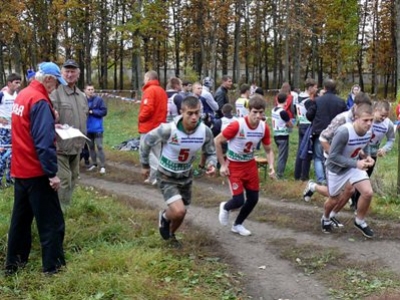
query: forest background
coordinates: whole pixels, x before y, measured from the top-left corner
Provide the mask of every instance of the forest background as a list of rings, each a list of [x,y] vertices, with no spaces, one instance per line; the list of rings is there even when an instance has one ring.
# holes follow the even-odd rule
[[[76,59],[81,68],[80,87],[87,83],[94,83],[99,89],[140,90],[144,72],[152,68],[159,73],[163,85],[170,76],[197,78],[210,76],[218,83],[222,74],[231,74],[235,83],[254,82],[265,89],[276,89],[285,81],[289,81],[293,87],[301,87],[307,77],[315,78],[321,86],[325,77],[335,78],[343,88],[358,82],[364,91],[390,99],[394,99],[399,86],[400,58],[400,0],[222,0],[218,1],[182,0],[67,0],[1,0],[0,29],[0,84],[4,86],[6,75],[12,71],[26,75],[27,68],[35,68],[40,61],[51,60],[61,64],[67,57]]]

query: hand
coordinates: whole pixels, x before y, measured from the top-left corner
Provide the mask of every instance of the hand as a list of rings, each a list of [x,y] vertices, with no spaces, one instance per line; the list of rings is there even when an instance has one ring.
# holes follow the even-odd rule
[[[276,179],[276,176],[274,168],[273,167],[269,169],[269,173],[268,173],[270,178],[272,179]]]
[[[227,163],[225,163],[221,166],[220,171],[220,175],[224,177],[225,176],[229,176],[230,174]]]
[[[382,157],[384,157],[386,155],[386,151],[382,148],[377,151],[377,156]]]
[[[357,163],[357,168],[363,170],[367,170],[369,166],[369,164],[366,159],[361,159],[363,160],[358,160]]]
[[[143,178],[146,179],[149,177],[150,173],[150,168],[143,168],[142,166],[141,173]]]
[[[55,128],[57,128],[62,129],[63,127],[63,125],[58,123],[56,125],[55,123]]]
[[[207,165],[206,174],[206,175],[213,176],[215,175],[216,170],[215,166],[211,165],[209,165],[208,167]]]
[[[52,178],[49,178],[49,183],[52,189],[56,191],[60,188],[60,179],[56,176]]]
[[[375,160],[371,157],[369,156],[365,159],[368,167],[372,167],[375,163]]]
[[[2,117],[0,117],[0,124],[6,125],[10,123],[9,122],[6,118]]]

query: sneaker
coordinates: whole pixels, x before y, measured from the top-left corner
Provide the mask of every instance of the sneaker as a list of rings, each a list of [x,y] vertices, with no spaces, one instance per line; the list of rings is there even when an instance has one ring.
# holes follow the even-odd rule
[[[86,170],[91,171],[92,171],[96,169],[98,167],[96,165],[92,165]]]
[[[328,234],[332,232],[332,221],[324,221],[324,219],[321,219],[321,223],[322,231],[323,233],[327,233]]]
[[[247,236],[251,235],[251,232],[245,228],[242,224],[237,224],[239,225],[233,225],[231,229],[232,232],[237,233],[243,236]]]
[[[303,192],[303,199],[307,202],[309,202],[310,201],[312,196],[314,193],[314,191],[312,191],[311,187],[314,183],[315,184],[312,180],[309,180],[306,187]]]
[[[220,205],[219,212],[219,220],[220,224],[224,226],[228,225],[229,219],[229,211],[228,211],[224,209],[224,204],[225,206],[226,202],[222,202]]]
[[[182,247],[183,247],[181,242],[176,238],[175,234],[171,234],[170,237],[170,246],[173,248],[178,249],[182,249]]]
[[[103,166],[100,170],[100,174],[105,174],[106,172],[105,168]]]
[[[373,230],[368,226],[366,222],[364,222],[360,225],[355,222],[354,223],[355,227],[361,231],[363,235],[367,238],[372,238],[374,234]]]
[[[158,180],[157,182],[157,179],[154,179],[151,184],[153,185],[153,186],[157,184]]]
[[[164,214],[165,210],[161,210],[159,213],[159,232],[162,237],[164,240],[168,240],[170,237],[170,221],[167,221],[163,216],[163,212]]]
[[[338,228],[342,228],[345,226],[335,217],[331,217],[330,219],[332,223],[333,227]]]

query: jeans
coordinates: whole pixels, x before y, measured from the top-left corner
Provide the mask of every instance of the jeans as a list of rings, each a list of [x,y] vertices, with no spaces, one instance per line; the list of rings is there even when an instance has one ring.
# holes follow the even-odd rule
[[[305,133],[310,125],[308,124],[300,124],[298,132],[299,132],[298,150],[296,156],[294,175],[295,180],[299,180],[306,181],[309,179],[309,175],[311,163],[311,159],[307,159],[303,160],[299,157],[301,152],[300,150],[301,142],[304,137]]]
[[[315,171],[316,179],[318,183],[325,183],[326,181],[325,168],[324,166],[325,160],[323,153],[323,149],[321,144],[320,143],[319,139],[319,135],[318,135],[314,137],[314,157],[313,155],[314,161],[314,167]]]
[[[285,169],[288,158],[289,150],[289,136],[285,137],[274,137],[275,142],[278,148],[278,155],[277,172],[277,176],[278,178],[282,178],[284,174]]]

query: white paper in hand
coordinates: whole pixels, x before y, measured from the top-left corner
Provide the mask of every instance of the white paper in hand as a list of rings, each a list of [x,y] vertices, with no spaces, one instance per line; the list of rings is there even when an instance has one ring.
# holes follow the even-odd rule
[[[55,129],[57,134],[61,137],[60,138],[64,140],[69,139],[80,137],[84,138],[88,140],[89,140],[80,130],[69,126],[70,125],[64,124],[61,128],[57,128]]]

